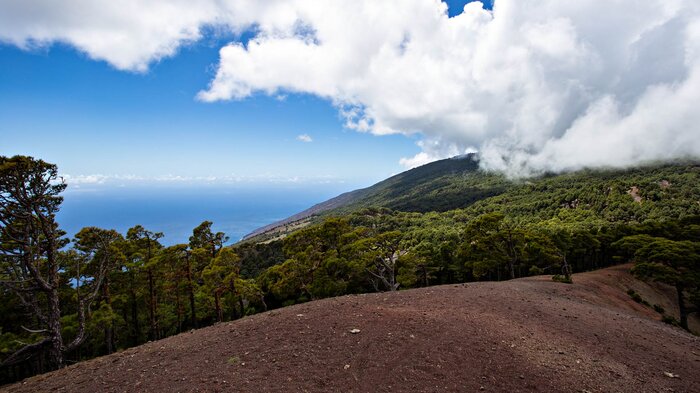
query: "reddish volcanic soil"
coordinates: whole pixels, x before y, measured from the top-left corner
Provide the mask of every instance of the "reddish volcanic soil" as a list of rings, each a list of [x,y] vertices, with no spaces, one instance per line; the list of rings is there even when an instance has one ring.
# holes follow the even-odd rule
[[[575,275],[573,286],[552,282],[547,276],[496,283],[473,283],[387,293],[340,297],[284,308],[161,340],[46,374],[3,388],[10,392],[66,391],[85,392],[201,391],[286,392],[612,392],[700,392],[700,338],[655,320],[659,314],[632,301],[624,291],[632,285],[643,296],[654,291],[644,284],[632,279],[625,266]]]

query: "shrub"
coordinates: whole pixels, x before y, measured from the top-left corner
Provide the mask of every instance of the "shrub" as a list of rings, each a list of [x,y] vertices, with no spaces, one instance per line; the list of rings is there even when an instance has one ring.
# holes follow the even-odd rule
[[[679,321],[675,319],[676,318],[670,316],[664,315],[662,318],[662,322],[675,326],[680,327],[680,325]]]
[[[572,281],[570,277],[568,279],[567,277],[562,275],[557,274],[552,277],[552,279],[553,281],[563,283],[572,284]]]
[[[645,302],[642,298],[637,292],[632,289],[629,289],[627,292],[628,295],[636,302],[641,304],[645,304],[644,303],[648,304],[648,302]]]

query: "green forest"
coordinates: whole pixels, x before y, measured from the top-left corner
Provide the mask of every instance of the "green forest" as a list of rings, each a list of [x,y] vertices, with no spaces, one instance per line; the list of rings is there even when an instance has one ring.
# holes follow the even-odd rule
[[[334,296],[486,280],[502,280],[546,274],[566,286],[573,273],[634,261],[633,273],[641,279],[665,283],[677,289],[680,320],[666,319],[687,330],[687,317],[700,306],[700,165],[694,163],[663,164],[624,170],[589,170],[558,175],[548,174],[525,180],[511,180],[501,175],[482,172],[474,162],[454,160],[425,165],[419,182],[408,173],[363,194],[362,199],[314,217],[311,224],[279,238],[248,240],[227,247],[228,235],[212,231],[212,222],[206,220],[194,229],[188,243],[166,246],[160,243],[163,234],[135,224],[127,233],[87,226],[69,239],[56,220],[66,186],[60,179],[57,166],[29,156],[0,157],[0,324],[0,382],[8,382],[201,327],[292,304]]]

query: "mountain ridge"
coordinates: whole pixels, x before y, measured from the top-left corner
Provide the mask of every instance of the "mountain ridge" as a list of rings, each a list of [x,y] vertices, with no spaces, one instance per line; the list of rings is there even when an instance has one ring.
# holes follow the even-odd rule
[[[464,202],[463,206],[452,204],[441,206],[439,199],[428,203],[434,197],[428,193],[432,191],[443,189],[450,186],[454,178],[478,171],[478,155],[471,153],[466,155],[458,156],[432,162],[400,173],[392,176],[371,186],[343,193],[284,219],[259,228],[244,236],[242,241],[247,241],[263,235],[271,233],[280,228],[297,224],[304,225],[304,221],[328,212],[348,210],[361,205],[370,206],[378,206],[405,211],[444,211],[468,205],[469,201]],[[420,191],[422,186],[426,192],[422,201],[409,200],[407,193],[408,189],[416,189]],[[472,201],[495,195],[499,191],[490,190],[482,194],[477,191]],[[418,205],[426,202],[430,205],[426,208]]]
[[[480,169],[476,153],[437,161],[397,174],[369,187],[348,192],[313,206],[288,218],[257,229],[244,237],[243,242],[261,242],[281,238],[294,231],[330,215],[344,215],[365,208],[386,208],[397,211],[422,213],[467,210],[482,213],[502,209],[516,215],[525,212],[549,219],[561,207],[575,208],[579,206],[589,208],[596,214],[608,220],[606,210],[627,200],[635,202],[636,207],[625,204],[630,220],[643,219],[652,205],[659,203],[678,213],[681,203],[696,202],[689,205],[687,214],[700,214],[700,201],[695,201],[691,196],[700,194],[700,187],[694,185],[700,178],[700,161],[684,161],[649,164],[645,166],[621,169],[586,169],[558,174],[547,173],[533,178],[514,180],[495,172],[488,172]],[[625,217],[613,217],[613,220],[625,220]]]

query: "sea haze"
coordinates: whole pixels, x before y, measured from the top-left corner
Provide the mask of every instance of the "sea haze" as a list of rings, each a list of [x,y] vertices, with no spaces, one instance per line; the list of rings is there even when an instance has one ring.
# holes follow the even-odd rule
[[[123,234],[130,228],[139,224],[152,231],[164,233],[163,244],[168,245],[187,242],[193,228],[205,220],[213,221],[213,230],[225,232],[230,238],[229,244],[234,243],[255,229],[287,217],[347,190],[342,184],[306,186],[295,185],[253,187],[212,186],[168,187],[113,187],[69,188],[63,195],[64,201],[57,217],[60,227],[72,238],[82,227],[91,226],[116,230]]]

